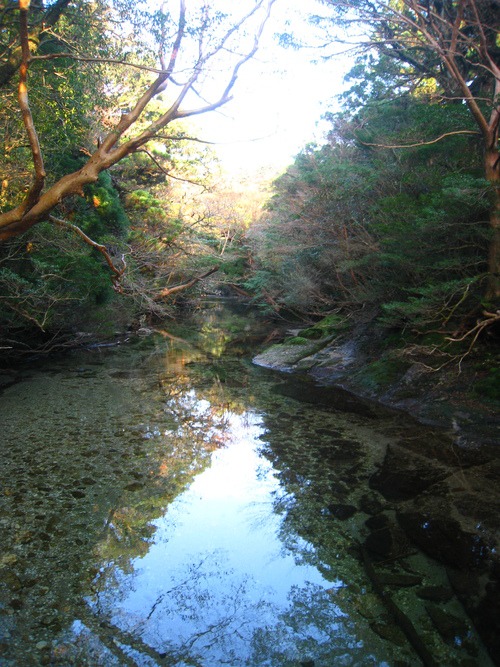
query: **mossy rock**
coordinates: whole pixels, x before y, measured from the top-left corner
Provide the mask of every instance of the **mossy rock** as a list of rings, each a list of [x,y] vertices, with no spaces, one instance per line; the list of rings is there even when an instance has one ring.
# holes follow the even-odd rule
[[[303,360],[321,349],[323,342],[319,343],[299,337],[295,337],[279,344],[275,344],[257,356],[253,359],[254,363],[266,367],[278,369],[291,369],[301,363],[301,369],[308,368],[314,365],[314,361],[304,363]]]
[[[330,314],[325,317],[319,322],[315,326],[320,328],[337,329],[343,329],[347,328],[348,324],[347,319],[337,314]]]
[[[349,323],[347,318],[334,314],[332,314],[325,317],[314,325],[311,329],[318,331],[324,336],[330,335],[334,333],[344,331],[350,327]]]

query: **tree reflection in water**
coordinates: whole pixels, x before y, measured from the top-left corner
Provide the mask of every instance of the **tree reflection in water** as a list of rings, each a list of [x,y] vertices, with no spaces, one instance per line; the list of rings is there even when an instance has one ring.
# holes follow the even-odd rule
[[[96,579],[94,593],[87,601],[95,619],[105,619],[111,634],[114,628],[138,664],[148,664],[147,655],[161,664],[190,665],[263,665],[280,666],[297,665],[314,655],[315,665],[327,665],[348,653],[351,657],[358,652],[364,664],[382,664],[379,659],[371,661],[364,630],[355,621],[352,614],[341,609],[336,598],[337,591],[343,584],[329,571],[307,563],[312,544],[298,536],[291,522],[285,521],[275,509],[286,506],[286,492],[271,464],[258,453],[264,431],[261,416],[246,410],[239,415],[222,407],[227,402],[221,401],[214,405],[191,389],[169,391],[166,407],[175,416],[177,427],[165,433],[171,454],[186,457],[181,467],[189,477],[198,472],[179,497],[168,506],[164,515],[151,521],[153,531],[145,553],[131,560],[128,568],[122,568],[119,561],[107,562]],[[175,460],[169,460],[170,475]]]

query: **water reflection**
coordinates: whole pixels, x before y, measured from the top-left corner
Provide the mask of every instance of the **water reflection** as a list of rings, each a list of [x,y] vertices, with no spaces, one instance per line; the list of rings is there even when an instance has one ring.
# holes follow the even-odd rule
[[[244,338],[255,335],[258,326],[216,307],[201,316],[190,341],[182,328],[115,351],[96,351],[60,360],[49,368],[28,371],[22,381],[4,392],[0,420],[4,441],[0,524],[5,552],[0,563],[0,598],[3,623],[0,644],[5,666],[40,664],[69,665],[212,665],[288,667],[339,665],[419,665],[419,660],[405,638],[389,632],[392,622],[371,587],[357,547],[366,532],[365,519],[382,507],[380,497],[369,488],[369,480],[384,457],[392,434],[374,427],[372,415],[333,410],[326,402],[307,403],[293,392],[289,381],[251,367],[244,357]],[[428,623],[426,637],[446,665],[458,657],[439,647]],[[417,565],[408,559],[404,565],[410,569]],[[29,404],[30,420],[23,419]]]
[[[281,520],[273,511],[273,504],[280,493],[279,484],[269,463],[259,457],[255,450],[262,432],[259,416],[246,411],[241,415],[226,413],[223,447],[213,455],[210,468],[195,478],[189,489],[172,503],[164,516],[153,522],[155,533],[146,555],[133,561],[131,573],[104,571],[95,581],[96,592],[89,601],[96,614],[108,618],[111,623],[172,658],[195,661],[186,664],[222,665],[263,664],[264,636],[276,630],[277,619],[280,619],[281,652],[291,660],[299,660],[308,643],[326,643],[339,611],[325,591],[332,586],[314,567],[296,564],[293,552],[283,548],[279,535]],[[317,598],[313,614],[305,613],[305,600]],[[200,406],[193,406],[194,414],[207,413],[206,401],[201,399]],[[291,610],[291,606],[301,606],[303,619]],[[320,601],[326,598],[328,602],[320,612]],[[293,618],[293,625],[286,621],[286,617]]]

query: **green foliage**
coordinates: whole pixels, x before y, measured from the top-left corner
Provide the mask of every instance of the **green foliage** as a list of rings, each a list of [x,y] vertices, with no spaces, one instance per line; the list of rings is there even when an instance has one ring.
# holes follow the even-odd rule
[[[129,208],[133,210],[145,212],[152,207],[156,207],[159,203],[158,199],[152,195],[152,193],[146,190],[135,190],[127,195],[126,203]]]
[[[351,118],[345,114],[332,118],[332,130],[327,144],[321,147],[309,146],[277,182],[264,219],[251,235],[258,273],[246,285],[270,297],[278,306],[296,309],[311,314],[341,308],[346,312],[369,311],[382,327],[422,332],[437,327],[454,330],[477,309],[483,289],[489,234],[488,222],[489,184],[481,177],[480,160],[475,137],[456,135],[444,141],[405,149],[391,150],[366,144],[377,143],[387,146],[429,141],[467,119],[459,104],[434,105],[407,97],[392,103],[372,104]],[[314,329],[304,335],[316,336]]]
[[[0,323],[3,331],[12,336],[22,345],[23,341],[44,340],[88,329],[92,322],[95,335],[108,335],[117,328],[109,310],[117,296],[112,287],[110,270],[100,253],[84,243],[72,230],[61,228],[47,222],[38,225],[19,239],[2,245],[0,253]],[[107,244],[109,248],[120,248],[128,232],[128,219],[109,175],[103,173],[97,183],[87,189],[85,199],[75,200],[71,209],[65,211],[65,216],[96,241]],[[74,168],[78,160],[71,156],[60,156],[60,167]]]
[[[97,183],[86,187],[85,191],[86,199],[90,207],[79,216],[79,226],[94,239],[103,241],[111,236],[125,237],[128,231],[129,221],[127,215],[116,190],[113,186],[110,174],[103,171],[99,176]]]
[[[224,260],[220,265],[220,269],[230,281],[238,281],[246,275],[248,269],[246,259],[243,255],[236,255],[233,256]]]
[[[262,291],[269,287],[274,277],[274,273],[270,270],[262,269],[253,272],[247,279],[244,284],[244,287],[250,291],[257,293],[262,293]]]
[[[454,280],[425,285],[421,287],[414,286],[407,291],[407,297],[405,301],[395,301],[381,304],[383,315],[379,318],[379,322],[387,326],[401,328],[410,323],[422,332],[430,325],[437,321],[446,322],[452,317],[458,304],[469,300],[468,296],[473,285],[478,283],[478,277],[469,279]]]
[[[31,330],[34,326],[46,333],[60,329],[71,330],[96,305],[108,303],[113,295],[108,270],[90,248],[83,251],[79,243],[75,244],[72,238],[68,239],[66,230],[52,229],[46,222],[35,234],[30,234],[26,245],[9,246],[10,254],[0,262],[0,282],[2,293],[0,308],[0,317],[7,327]],[[10,263],[15,269],[9,268]]]

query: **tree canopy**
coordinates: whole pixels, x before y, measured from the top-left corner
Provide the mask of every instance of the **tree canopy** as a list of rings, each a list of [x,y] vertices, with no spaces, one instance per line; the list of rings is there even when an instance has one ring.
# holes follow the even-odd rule
[[[500,43],[498,39],[500,24],[500,5],[496,2],[484,2],[480,0],[434,0],[422,2],[418,0],[385,1],[357,0],[320,0],[330,13],[315,18],[316,22],[328,27],[329,22],[343,26],[348,35],[352,34],[354,25],[364,33],[360,48],[368,57],[367,61],[373,77],[385,80],[384,94],[400,95],[406,90],[434,101],[466,104],[482,142],[484,175],[491,185],[491,239],[489,249],[489,278],[486,292],[487,298],[496,299],[500,296],[500,155],[498,146],[500,123]],[[432,139],[444,138],[461,130],[454,129]],[[473,129],[464,127],[461,131],[468,133]],[[376,58],[370,61],[369,53],[376,54]]]
[[[450,337],[473,336],[498,320],[500,199],[498,6],[473,0],[433,1],[319,0],[313,20],[327,44],[340,34],[358,54],[341,114],[326,113],[331,129],[323,146],[307,146],[275,184],[269,204],[261,217],[255,201],[224,187],[210,193],[217,175],[216,159],[188,125],[189,118],[221,108],[231,99],[241,72],[257,50],[275,0],[248,0],[224,11],[198,0],[172,0],[158,8],[145,0],[4,1],[0,14],[0,131],[3,135],[3,164],[0,197],[0,318],[11,329],[33,326],[48,335],[68,324],[79,327],[71,307],[77,299],[90,320],[112,302],[112,285],[131,298],[140,313],[164,316],[164,301],[218,271],[220,288],[254,293],[273,310],[312,318],[336,311],[371,313],[378,324],[420,334],[435,330]]]
[[[125,26],[120,26],[111,6],[100,4],[101,16],[100,35],[107,39],[92,52],[86,53],[86,42],[70,42],[64,37],[48,52],[33,51],[30,44],[43,39],[35,36],[52,29],[52,24],[45,28],[44,17],[58,14],[58,24],[70,3],[56,3],[44,11],[39,5],[30,6],[29,0],[20,0],[17,8],[6,7],[3,14],[9,18],[4,29],[6,46],[4,68],[13,67],[16,59],[19,63],[18,104],[33,161],[33,178],[20,202],[0,215],[0,240],[8,239],[57,214],[57,206],[69,196],[82,195],[84,186],[96,182],[100,173],[126,157],[141,150],[151,141],[172,141],[185,139],[185,133],[169,128],[178,120],[214,110],[229,101],[242,66],[256,53],[261,35],[275,0],[261,0],[227,14],[211,10],[208,5],[180,1],[176,12],[171,10],[169,2],[153,12],[145,4],[117,3],[118,12],[130,11]],[[45,162],[35,118],[30,105],[31,80],[44,77],[44,67],[49,63],[92,63],[107,67],[100,70],[104,75],[112,64],[121,72],[129,66],[142,75],[119,81],[115,77],[107,77],[100,82],[99,91],[105,102],[109,94],[116,101],[125,98],[127,106],[108,109],[99,120],[94,147],[86,146],[87,159],[82,167],[57,179],[51,179],[52,174]],[[132,60],[134,40],[126,39],[122,41],[124,32],[129,25],[133,38],[139,25],[134,20],[139,14],[143,31],[149,26],[150,53],[138,62]],[[19,19],[17,33],[12,26],[11,14]]]

